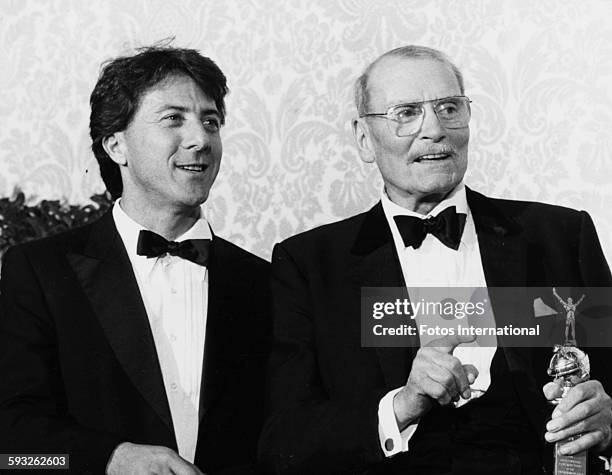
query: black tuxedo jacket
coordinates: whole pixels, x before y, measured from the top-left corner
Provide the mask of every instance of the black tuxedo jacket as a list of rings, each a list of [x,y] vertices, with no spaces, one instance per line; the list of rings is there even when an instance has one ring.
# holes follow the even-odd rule
[[[274,345],[270,364],[269,415],[260,440],[260,455],[270,471],[279,473],[388,473],[390,462],[383,457],[378,434],[378,403],[385,393],[406,383],[416,348],[361,348],[360,343],[360,292],[362,287],[399,287],[405,285],[390,229],[380,203],[366,213],[289,238],[275,247],[272,260],[272,284]],[[468,189],[468,201],[475,223],[487,287],[572,286],[610,286],[612,279],[588,213],[543,204],[491,199]],[[552,349],[504,348],[505,354],[520,401],[543,444],[544,423],[551,416],[540,388],[549,380],[546,372]],[[598,379],[607,379],[607,362],[601,360],[596,353],[590,350],[592,373]],[[492,301],[496,318],[504,312],[504,308]]]
[[[54,237],[14,247],[6,253],[2,268],[0,294],[0,453],[66,453],[70,455],[71,473],[103,474],[111,453],[121,441],[177,448],[172,421],[152,333],[129,258],[109,212],[97,222]],[[195,464],[207,473],[248,473],[255,459],[257,438],[263,421],[263,384],[270,340],[268,275],[269,263],[216,236],[212,239],[209,269],[209,298],[200,409],[200,422]]]

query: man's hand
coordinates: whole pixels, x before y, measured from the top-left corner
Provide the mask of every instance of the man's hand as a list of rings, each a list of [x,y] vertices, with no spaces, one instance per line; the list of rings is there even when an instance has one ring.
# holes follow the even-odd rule
[[[182,458],[174,451],[168,448],[160,446],[139,445],[126,442],[119,445],[113,453],[107,467],[107,475],[148,475],[152,474],[161,475],[203,475],[199,469]]]
[[[463,365],[460,360],[451,354],[459,344],[473,342],[476,336],[448,336],[432,341],[418,351],[412,364],[412,368],[405,386],[394,397],[394,410],[400,431],[408,425],[415,422],[432,408],[434,400],[443,405],[458,401],[460,397],[468,400],[471,395],[470,386],[478,376],[478,372],[474,366],[469,364]]]
[[[600,382],[595,380],[591,380],[576,385],[570,389],[552,413],[552,419],[547,423],[545,438],[548,442],[553,443],[564,440],[571,436],[582,435],[577,439],[562,445],[560,453],[566,455],[572,455],[587,449],[594,448],[595,452],[600,452],[608,447],[612,439],[612,400],[604,390]],[[561,388],[556,382],[550,382],[543,387],[545,397],[550,400],[561,396]]]

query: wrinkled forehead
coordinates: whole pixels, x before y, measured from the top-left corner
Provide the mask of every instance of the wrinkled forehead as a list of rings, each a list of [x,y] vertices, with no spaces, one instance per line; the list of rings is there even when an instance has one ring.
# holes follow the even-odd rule
[[[368,81],[368,102],[370,110],[383,110],[393,105],[404,103],[425,101],[452,96],[461,95],[460,85],[451,67],[443,62],[429,58],[415,58],[387,57],[381,59],[371,70]]]

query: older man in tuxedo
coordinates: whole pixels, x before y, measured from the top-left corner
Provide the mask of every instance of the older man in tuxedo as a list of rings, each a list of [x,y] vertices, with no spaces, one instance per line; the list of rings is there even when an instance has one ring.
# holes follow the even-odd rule
[[[0,452],[69,454],[70,472],[81,474],[171,473],[180,474],[221,473],[250,473],[255,470],[256,443],[263,418],[263,381],[269,343],[267,262],[214,235],[200,210],[219,171],[222,152],[220,132],[225,116],[226,77],[215,63],[194,50],[164,46],[145,48],[135,54],[111,60],[104,67],[91,97],[90,129],[94,152],[107,188],[116,200],[110,212],[93,224],[50,238],[14,247],[5,254],[0,291]]]
[[[572,388],[552,417],[546,401],[559,395],[559,387],[547,381],[546,370],[552,349],[498,348],[461,351],[468,337],[445,337],[419,348],[361,348],[360,299],[362,287],[451,287],[610,286],[612,279],[588,213],[543,204],[492,199],[467,188],[462,182],[468,163],[470,101],[465,95],[462,75],[443,53],[427,47],[409,46],[389,51],[370,64],[355,85],[358,116],[352,125],[362,161],[376,164],[385,183],[380,202],[365,213],[291,237],[275,247],[272,262],[272,283],[275,343],[270,366],[270,414],[260,439],[260,455],[273,473],[289,473],[540,474],[550,469],[551,443],[582,433],[580,438],[563,444],[562,451],[572,455],[587,447],[593,455],[608,449],[611,440],[612,404],[606,392],[611,389],[595,379]],[[609,380],[605,355],[593,350],[591,360],[594,377]],[[506,310],[493,302],[496,319]]]

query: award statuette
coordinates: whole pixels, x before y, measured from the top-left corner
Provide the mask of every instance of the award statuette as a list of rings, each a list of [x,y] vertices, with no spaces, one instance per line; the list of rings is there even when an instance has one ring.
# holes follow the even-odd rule
[[[565,341],[563,345],[555,345],[554,353],[549,365],[548,374],[562,387],[562,395],[551,402],[556,406],[561,400],[573,386],[589,379],[590,368],[589,359],[585,352],[576,347],[575,326],[575,314],[576,308],[583,300],[584,294],[576,304],[571,297],[565,302],[558,295],[554,287],[553,293],[563,306],[566,312]],[[555,442],[555,448],[554,475],[587,475],[587,450],[574,455],[563,455],[559,453],[560,446],[580,436],[574,436],[561,442]]]

